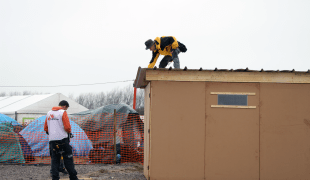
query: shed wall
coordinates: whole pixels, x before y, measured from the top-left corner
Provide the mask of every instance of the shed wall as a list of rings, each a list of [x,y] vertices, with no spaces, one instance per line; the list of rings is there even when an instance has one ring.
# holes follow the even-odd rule
[[[310,104],[310,84],[295,84],[261,83],[260,87],[261,91],[260,126],[261,131],[260,144],[261,149],[260,158],[260,168],[261,180],[278,179],[296,180],[297,179],[310,179]]]
[[[310,84],[259,83],[197,82],[151,81],[144,92],[150,93],[145,95],[146,110],[145,131],[150,130],[150,134],[145,136],[145,167],[150,166],[150,171],[144,170],[144,174],[152,179],[237,179],[259,179],[263,180],[276,179],[286,179],[290,180],[301,179],[310,179],[310,104]],[[215,108],[210,105],[217,105],[217,95],[210,92],[245,92],[255,94],[248,96],[248,106],[256,106],[252,109],[232,108]]]
[[[206,179],[219,180],[225,179],[246,180],[252,180],[259,179],[259,100],[259,83],[220,83],[206,82],[206,123],[205,158],[205,165]],[[252,96],[248,95],[248,105],[257,107],[253,109],[233,108],[215,108],[210,105],[218,105],[217,94],[211,94],[211,92],[243,92],[256,93]]]
[[[186,82],[188,83],[178,82],[152,81],[151,84],[151,108],[150,155],[150,175],[151,179],[187,179],[204,179],[204,158],[205,128],[205,82]]]

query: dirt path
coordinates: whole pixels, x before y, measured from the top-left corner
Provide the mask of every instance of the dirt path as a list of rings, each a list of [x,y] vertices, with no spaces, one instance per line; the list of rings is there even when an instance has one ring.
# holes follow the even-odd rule
[[[99,180],[108,179],[121,180],[125,179],[132,180],[146,180],[143,174],[143,165],[134,163],[123,163],[125,164],[115,165],[98,164],[92,165],[76,165],[75,167],[78,173],[79,179],[90,180]],[[0,165],[0,179],[7,180],[51,180],[50,173],[50,166],[46,165],[36,165],[38,166],[32,165]],[[69,180],[69,176],[64,174],[60,173],[61,180]]]

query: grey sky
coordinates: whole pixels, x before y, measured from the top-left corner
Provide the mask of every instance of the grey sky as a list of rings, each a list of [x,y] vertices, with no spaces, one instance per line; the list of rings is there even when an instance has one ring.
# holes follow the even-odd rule
[[[51,1],[43,0],[0,0],[0,86],[16,86],[78,84],[83,84],[130,80],[135,78],[138,67],[147,67],[151,57],[151,52],[145,50],[144,42],[148,39],[153,39],[158,36],[174,36],[188,47],[188,52],[180,54],[181,68],[197,69],[201,67],[205,69],[239,68],[279,70],[289,70],[293,69],[303,71],[310,69],[310,0],[261,0],[253,1],[249,0],[175,1],[160,0],[154,1],[116,1],[97,1],[93,0],[83,1],[56,0]],[[84,92],[93,92],[108,91],[115,87],[133,84],[132,82],[105,85],[53,88],[0,88],[0,91],[19,91],[28,90],[41,92],[62,93],[66,95],[70,93],[77,95]],[[156,65],[158,67],[161,56]]]

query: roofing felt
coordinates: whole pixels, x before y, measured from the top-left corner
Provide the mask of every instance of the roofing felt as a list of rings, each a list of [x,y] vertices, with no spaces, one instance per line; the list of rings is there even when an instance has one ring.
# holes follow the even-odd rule
[[[139,67],[136,78],[134,82],[134,87],[139,88],[144,88],[149,82],[153,80],[174,81],[208,81],[231,82],[268,82],[291,83],[310,83],[310,70],[306,71],[284,70],[263,70],[265,69],[257,70],[251,70],[247,68],[243,69],[217,69],[219,68],[211,69],[202,69],[204,68],[196,69],[188,69],[185,65],[184,69],[161,68],[157,68],[156,66],[153,68],[143,68]],[[233,75],[236,78],[232,78]]]

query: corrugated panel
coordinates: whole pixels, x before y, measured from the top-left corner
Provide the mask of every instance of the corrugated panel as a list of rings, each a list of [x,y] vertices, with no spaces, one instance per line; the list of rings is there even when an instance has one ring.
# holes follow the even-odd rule
[[[295,69],[289,70],[263,70],[265,69],[257,70],[251,70],[247,68],[243,69],[217,69],[219,68],[211,69],[203,69],[202,67],[199,69],[187,69],[187,68],[185,65],[184,69],[172,69],[171,67],[168,69],[165,69],[170,71],[172,70],[173,71],[178,71],[182,70],[184,71],[188,70],[193,71],[225,71],[229,72],[227,71],[234,72],[291,72],[306,73],[310,73],[310,69],[307,71],[295,71]],[[152,69],[154,70],[158,69],[156,66]],[[165,68],[161,68],[159,69],[164,70]]]

